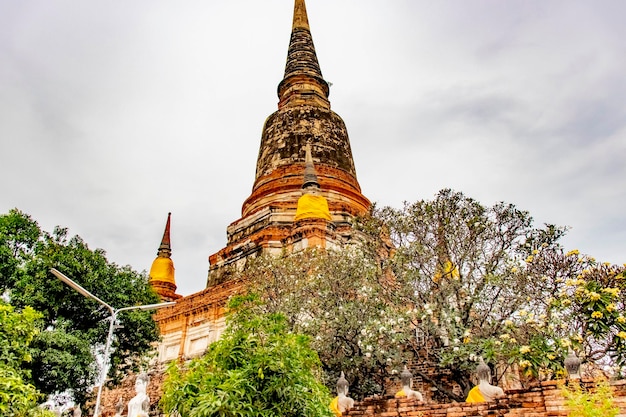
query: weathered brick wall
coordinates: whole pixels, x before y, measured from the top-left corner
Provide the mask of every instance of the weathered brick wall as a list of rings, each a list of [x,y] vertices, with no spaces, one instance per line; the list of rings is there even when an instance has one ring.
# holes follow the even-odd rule
[[[433,404],[419,404],[415,400],[390,398],[374,399],[367,399],[356,404],[354,408],[344,415],[352,417],[406,417],[464,417],[468,416],[539,417],[550,417],[567,416],[568,412],[564,404],[565,400],[556,381],[547,381],[527,389],[509,390],[505,398],[489,403],[479,403],[475,404],[461,403]],[[626,380],[612,382],[615,398],[614,402],[620,409],[619,417],[626,417]],[[584,384],[587,389],[592,390],[595,382],[585,379]]]
[[[469,417],[477,416],[528,417],[567,417],[568,413],[565,402],[557,381],[547,381],[527,389],[510,390],[506,391],[506,397],[493,402],[472,404],[466,403],[436,403],[420,404],[411,399],[398,399],[388,396],[384,398],[372,398],[356,403],[354,408],[344,415],[348,417]],[[103,397],[103,417],[112,417],[115,413],[115,404],[121,395],[125,404],[124,417],[126,413],[126,406],[129,400],[135,395],[134,388],[134,376],[126,379],[122,385],[114,390],[105,390]],[[161,388],[163,380],[163,374],[156,373],[151,376],[148,393],[151,399],[151,416],[160,416],[157,403],[161,394]],[[614,392],[614,402],[620,409],[619,417],[626,417],[626,380],[610,382]],[[584,380],[583,384],[587,390],[593,390],[594,384],[593,380]]]

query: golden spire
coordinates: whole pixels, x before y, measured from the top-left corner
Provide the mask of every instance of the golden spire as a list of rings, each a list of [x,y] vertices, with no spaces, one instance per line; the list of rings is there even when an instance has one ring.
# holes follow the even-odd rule
[[[162,299],[167,301],[171,301],[181,297],[175,293],[177,287],[175,281],[175,271],[174,264],[171,258],[170,227],[171,214],[169,212],[163,236],[155,259],[152,264],[149,275],[149,282]]]
[[[304,0],[295,0],[294,11],[292,30],[296,28],[296,27],[305,29],[310,30],[307,14],[305,2]]]

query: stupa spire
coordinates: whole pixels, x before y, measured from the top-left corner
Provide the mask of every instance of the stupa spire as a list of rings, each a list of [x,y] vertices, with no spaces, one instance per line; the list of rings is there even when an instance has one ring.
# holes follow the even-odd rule
[[[304,181],[302,187],[304,189],[311,187],[319,188],[319,184],[318,180],[317,175],[313,161],[310,141],[307,141],[305,148],[305,160]]]
[[[175,293],[177,287],[175,281],[175,270],[173,261],[171,257],[170,230],[171,218],[171,211],[167,218],[164,234],[158,249],[157,256],[151,265],[149,276],[149,282],[163,301],[172,301],[181,297]]]
[[[304,0],[295,0],[292,29],[284,77],[278,87],[279,109],[287,106],[307,104],[329,109],[331,104],[328,100],[329,92],[329,85],[323,78],[317,57],[309,25],[305,2]]]
[[[319,219],[332,220],[327,200],[320,192],[320,185],[318,181],[316,170],[313,161],[310,141],[307,141],[305,148],[305,160],[304,179],[302,187],[303,194],[298,200],[294,221],[313,218]]]
[[[158,251],[159,256],[161,251],[166,250],[170,252],[171,254],[170,232],[171,216],[171,212],[169,212],[168,215],[164,232]]]
[[[292,30],[297,27],[306,29],[310,30],[306,8],[305,1],[303,0],[295,0],[294,11]]]

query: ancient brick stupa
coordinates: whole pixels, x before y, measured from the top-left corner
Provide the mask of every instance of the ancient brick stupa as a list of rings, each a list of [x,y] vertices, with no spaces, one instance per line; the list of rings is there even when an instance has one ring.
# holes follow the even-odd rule
[[[304,0],[295,0],[292,29],[284,76],[278,87],[278,109],[268,117],[263,128],[252,192],[243,204],[241,217],[227,227],[227,246],[209,257],[209,270],[206,290],[180,299],[175,307],[159,311],[157,317],[163,337],[159,354],[159,361],[190,357],[203,353],[209,343],[217,339],[223,327],[223,310],[226,300],[239,286],[233,275],[234,267],[244,264],[247,258],[262,253],[292,252],[313,246],[327,248],[339,247],[354,241],[356,237],[352,224],[355,216],[366,213],[370,207],[370,201],[362,194],[357,178],[348,134],[343,120],[330,108],[329,85],[322,76],[311,34]]]
[[[251,194],[243,204],[241,218],[230,225],[227,231],[228,242],[226,247],[210,257],[209,285],[220,280],[220,271],[223,267],[259,251],[281,251],[284,247],[296,244],[307,237],[301,233],[294,233],[294,217],[305,180],[306,146],[308,142],[319,185],[320,195],[327,200],[331,218],[327,226],[328,232],[323,240],[323,244],[340,244],[350,237],[350,226],[353,216],[367,212],[370,206],[369,200],[362,195],[357,179],[348,134],[343,120],[330,109],[329,94],[329,85],[322,76],[311,34],[304,0],[296,0],[294,10],[292,30],[284,76],[278,87],[278,110],[269,116],[264,125],[256,167],[256,175]]]

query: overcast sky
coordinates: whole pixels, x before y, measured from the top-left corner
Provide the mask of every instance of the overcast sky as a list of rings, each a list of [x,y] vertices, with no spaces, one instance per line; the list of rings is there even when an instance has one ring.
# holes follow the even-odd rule
[[[58,224],[83,237],[92,249],[105,248],[109,260],[139,270],[149,269],[158,248],[168,212],[172,212],[171,239],[179,293],[186,295],[205,288],[209,256],[226,245],[226,226],[240,217],[242,204],[251,192],[263,122],[277,107],[276,89],[283,76],[293,12],[293,0],[140,0],[126,1],[0,0],[0,214],[16,207],[32,216],[46,231]],[[501,200],[531,212],[537,224],[552,223],[571,227],[564,245],[619,265],[626,261],[626,2],[594,0],[454,1],[388,0],[308,0],[307,5],[312,33],[323,75],[331,84],[331,108],[346,121],[362,192],[375,203],[400,207],[403,201],[430,199],[442,188],[453,188],[489,206]]]

